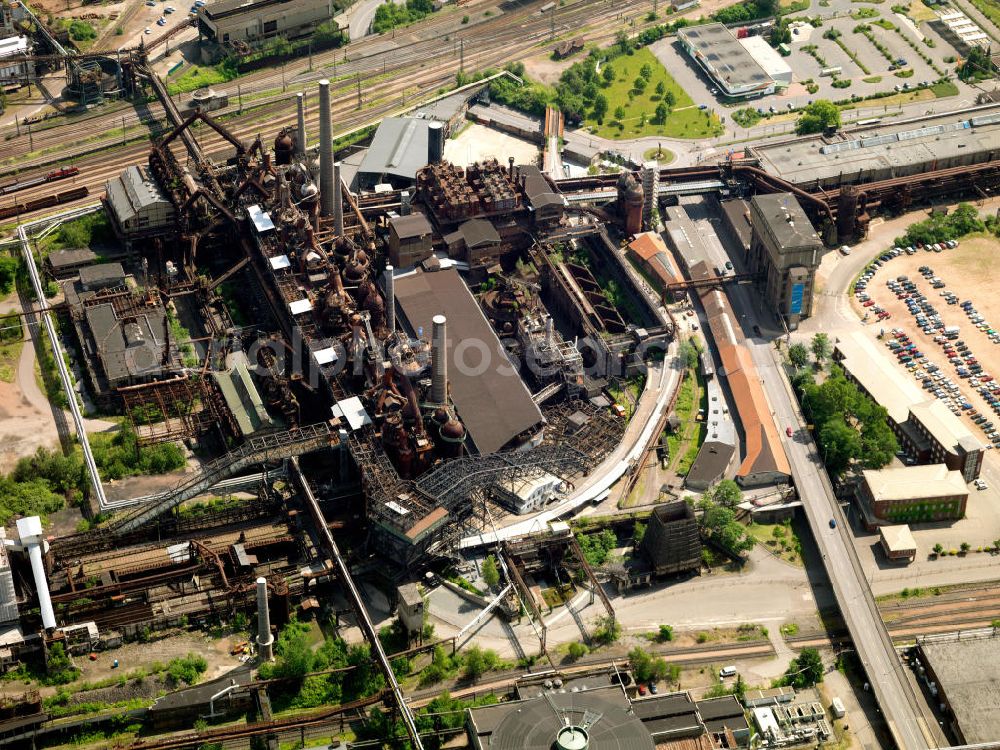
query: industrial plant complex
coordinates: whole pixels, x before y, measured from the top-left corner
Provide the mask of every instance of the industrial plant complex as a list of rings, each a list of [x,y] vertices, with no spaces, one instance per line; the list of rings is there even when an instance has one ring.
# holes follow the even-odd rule
[[[995,28],[980,4],[916,9],[822,0],[798,9],[671,3],[667,24],[655,3],[510,3],[343,0],[197,0],[190,9],[130,0],[113,9],[4,2],[0,11],[0,191],[1,286],[6,285],[0,339],[0,746],[16,748],[496,748],[506,750],[724,750],[797,747],[974,748],[995,746],[1000,612],[989,560],[1000,553],[999,385],[989,372],[1000,333],[991,327],[1000,173],[1000,95],[988,93]]]

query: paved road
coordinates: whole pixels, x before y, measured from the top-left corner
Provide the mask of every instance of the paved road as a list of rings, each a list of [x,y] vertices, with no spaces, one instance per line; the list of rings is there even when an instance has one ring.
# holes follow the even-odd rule
[[[368,34],[377,9],[381,5],[388,0],[363,0],[352,7],[345,15],[349,15],[350,20],[349,27],[349,37],[352,41],[362,38]],[[397,4],[403,4],[404,0],[391,0]]]
[[[783,370],[779,366],[771,341],[753,337],[748,344],[781,432],[796,486],[843,615],[887,723],[901,750],[922,750],[929,746],[923,719],[908,681],[877,609],[855,549],[847,520],[837,502],[817,449],[808,432]],[[733,306],[747,324],[752,325],[758,318],[746,288],[737,288],[731,295]],[[785,426],[793,426],[794,437],[784,438]],[[836,520],[836,528],[830,528],[830,519]]]

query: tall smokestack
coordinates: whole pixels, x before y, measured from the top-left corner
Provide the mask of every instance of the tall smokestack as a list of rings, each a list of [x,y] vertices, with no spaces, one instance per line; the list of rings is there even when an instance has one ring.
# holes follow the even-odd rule
[[[334,171],[332,145],[332,120],[329,83],[329,79],[321,79],[319,83],[320,144],[319,148],[320,164],[321,217],[330,217],[334,210]]]
[[[258,615],[258,628],[257,643],[261,662],[268,661],[273,661],[273,636],[271,632],[267,596],[267,583],[265,578],[260,577],[256,579]]]
[[[386,325],[391,335],[395,331],[395,308],[393,266],[387,265],[385,271],[384,279],[385,299]]]
[[[304,157],[307,147],[305,123],[305,95],[300,91],[297,95],[297,132],[296,143],[297,145],[296,152],[299,157]]]
[[[338,237],[344,234],[343,198],[342,193],[341,164],[339,161],[334,163],[333,191],[333,207],[335,223],[335,232]]]
[[[546,321],[546,342],[549,347],[554,347],[554,324],[553,319],[550,315]]]
[[[447,359],[446,318],[442,315],[437,315],[433,317],[432,346],[432,378],[431,401],[436,404],[444,404],[447,400]]]
[[[438,163],[443,160],[444,137],[444,124],[438,121],[429,122],[428,129],[428,164],[433,164]]]

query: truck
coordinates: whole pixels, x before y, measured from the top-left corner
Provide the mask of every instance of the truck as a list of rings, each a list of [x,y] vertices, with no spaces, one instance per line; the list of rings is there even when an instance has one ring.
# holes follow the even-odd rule
[[[831,712],[835,718],[842,718],[847,714],[842,699],[836,696],[832,701],[831,706]]]
[[[960,326],[955,325],[945,327],[944,331],[944,335],[947,337],[953,336],[951,335],[957,336],[960,331]]]
[[[819,76],[828,77],[833,77],[841,75],[842,71],[842,67],[837,66],[822,69]]]

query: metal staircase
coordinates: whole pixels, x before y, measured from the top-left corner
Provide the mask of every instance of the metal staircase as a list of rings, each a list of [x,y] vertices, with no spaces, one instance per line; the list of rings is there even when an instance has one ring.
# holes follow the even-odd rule
[[[150,503],[123,516],[111,524],[109,530],[116,535],[126,534],[141,527],[189,499],[197,496],[219,482],[249,466],[288,458],[306,453],[332,444],[337,439],[325,422],[296,429],[252,438],[236,449],[203,466],[200,471],[185,478],[171,489],[159,496]]]

